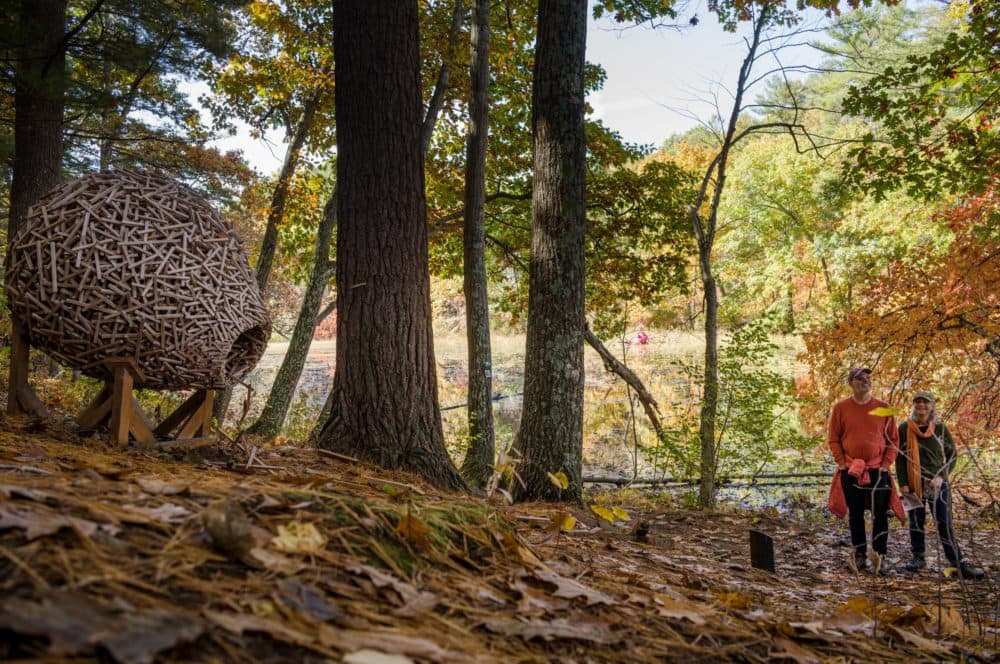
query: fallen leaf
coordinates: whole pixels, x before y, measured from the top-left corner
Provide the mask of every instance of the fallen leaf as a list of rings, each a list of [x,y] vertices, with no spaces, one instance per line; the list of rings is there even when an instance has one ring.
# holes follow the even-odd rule
[[[549,472],[546,473],[550,481],[557,489],[566,490],[569,488],[569,480],[565,472],[561,471],[553,474]]]
[[[396,526],[395,531],[398,535],[408,542],[412,543],[422,550],[428,550],[431,544],[428,535],[432,532],[430,527],[418,518],[407,512]]]
[[[101,645],[109,651],[115,660],[129,664],[150,664],[158,653],[167,650],[179,644],[197,639],[204,631],[204,625],[197,619],[186,615],[160,609],[119,611],[91,600],[87,596],[70,592],[54,592],[37,601],[10,597],[0,605],[0,627],[8,631],[30,636],[44,637],[49,641],[48,652],[55,655],[91,654],[95,645]]]
[[[8,484],[0,484],[0,494],[8,498],[19,497],[39,502],[46,502],[55,497],[50,494],[38,489]]]
[[[349,651],[356,651],[368,648],[374,648],[387,653],[421,658],[433,662],[468,662],[468,654],[445,649],[430,640],[387,631],[336,629],[327,625],[320,625],[318,632],[321,642],[325,645]]]
[[[182,506],[170,503],[165,503],[153,508],[131,505],[120,505],[122,510],[145,517],[151,520],[156,521],[170,525],[174,525],[182,523],[186,521],[192,516],[192,512],[186,508]]]
[[[769,650],[768,654],[770,658],[779,659],[790,659],[799,664],[820,664],[821,660],[816,654],[791,640],[783,637],[778,637],[774,639],[774,645],[782,649],[780,650]]]
[[[411,664],[415,661],[406,656],[390,654],[379,651],[368,649],[363,649],[344,656],[342,660],[345,664]]]
[[[327,622],[339,619],[343,616],[343,612],[317,589],[313,586],[302,583],[294,579],[285,579],[278,584],[278,591],[275,596],[284,606],[299,613],[309,619],[319,622]]]
[[[316,636],[291,627],[274,619],[258,617],[252,614],[229,612],[221,612],[206,609],[202,612],[206,619],[220,627],[236,635],[241,635],[246,632],[261,632],[279,641],[312,649],[331,657],[335,654],[323,647]]]
[[[548,568],[539,568],[531,572],[531,576],[538,580],[556,587],[555,596],[570,599],[581,597],[585,598],[588,606],[599,604],[613,605],[618,604],[615,600],[602,592],[590,588],[575,580],[562,576]]]
[[[289,553],[311,554],[324,549],[327,543],[327,538],[311,523],[292,521],[287,524],[277,526],[278,534],[271,540],[270,546],[278,551]]]
[[[722,604],[731,609],[744,610],[749,609],[753,602],[751,597],[741,593],[735,592],[723,592],[717,594],[717,598]]]
[[[627,511],[620,507],[612,507],[611,509],[613,516],[617,519],[622,521],[626,521],[630,520],[630,516]]]
[[[937,642],[921,636],[911,631],[895,625],[885,625],[886,631],[894,634],[908,643],[922,650],[926,653],[931,653],[942,654],[949,653],[950,649]]]
[[[521,616],[536,615],[543,613],[548,613],[553,615],[570,608],[571,604],[568,599],[554,597],[517,579],[511,587],[520,594],[517,611]]]
[[[613,523],[616,519],[614,513],[609,509],[596,505],[591,505],[590,508],[593,513],[603,520],[609,523]]]
[[[698,626],[706,624],[706,617],[710,614],[710,610],[688,601],[684,600],[677,600],[665,595],[658,595],[653,599],[657,606],[657,610],[660,616],[687,620]]]
[[[151,479],[137,479],[136,482],[144,492],[157,495],[176,495],[186,493],[189,489],[189,484],[184,482],[168,482]]]
[[[72,528],[88,537],[92,536],[97,532],[98,524],[92,521],[58,514],[36,506],[30,505],[18,506],[10,502],[0,503],[0,530],[15,528],[24,529],[26,538],[30,541],[45,536],[53,534],[64,528]]]
[[[940,622],[941,632],[946,635],[952,635],[961,634],[965,632],[967,628],[964,620],[958,609],[953,607],[944,607],[941,612],[941,618]]]
[[[263,548],[255,547],[250,550],[246,557],[251,563],[255,562],[267,570],[286,576],[290,576],[295,574],[303,568],[303,564],[294,559],[290,558],[279,553],[273,552]]]
[[[374,584],[376,588],[390,588],[398,594],[401,601],[404,604],[414,601],[420,597],[421,593],[416,587],[389,574],[368,565],[358,564],[347,568],[348,572],[357,575],[365,576]]]
[[[484,620],[483,626],[491,632],[507,636],[516,636],[526,640],[530,640],[538,638],[548,641],[558,639],[584,641],[600,644],[607,644],[614,641],[609,626],[603,622],[557,619],[550,621],[538,620],[522,621],[504,618]]]

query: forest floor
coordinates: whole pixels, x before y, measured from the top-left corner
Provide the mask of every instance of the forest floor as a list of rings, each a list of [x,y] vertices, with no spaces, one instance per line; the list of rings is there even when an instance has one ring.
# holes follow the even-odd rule
[[[435,490],[408,475],[381,470],[308,448],[232,445],[179,456],[151,450],[111,448],[102,438],[80,439],[71,425],[10,417],[0,421],[0,659],[63,661],[343,661],[356,663],[453,662],[750,661],[998,661],[1000,556],[996,512],[960,515],[961,542],[990,575],[980,583],[945,577],[934,569],[918,574],[905,573],[906,529],[894,522],[887,578],[847,569],[846,527],[810,506],[782,516],[775,511],[701,511],[676,508],[629,493],[596,498],[601,505],[626,511],[616,525],[601,521],[589,505],[501,504]],[[748,530],[761,530],[775,539],[777,573],[755,570],[749,563]]]

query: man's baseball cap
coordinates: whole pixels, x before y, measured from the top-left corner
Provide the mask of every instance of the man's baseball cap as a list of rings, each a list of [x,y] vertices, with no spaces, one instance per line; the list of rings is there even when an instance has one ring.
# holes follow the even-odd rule
[[[913,397],[913,401],[923,400],[934,404],[935,400],[933,394],[929,392],[925,391],[917,391]]]
[[[848,382],[858,377],[863,373],[872,374],[872,370],[870,368],[860,367],[858,368],[853,368],[848,372],[848,376],[847,378]]]

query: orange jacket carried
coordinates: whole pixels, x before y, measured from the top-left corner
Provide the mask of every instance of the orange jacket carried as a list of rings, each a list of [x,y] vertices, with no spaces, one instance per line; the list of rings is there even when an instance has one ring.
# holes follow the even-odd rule
[[[828,508],[830,512],[837,516],[842,518],[847,515],[848,510],[841,480],[841,475],[842,471],[838,469],[834,474],[829,496],[828,501]],[[891,493],[890,492],[889,506],[891,510],[899,519],[902,523],[906,523],[906,514],[894,483],[890,480],[889,485]],[[870,500],[870,496],[866,496],[866,509],[871,509]]]

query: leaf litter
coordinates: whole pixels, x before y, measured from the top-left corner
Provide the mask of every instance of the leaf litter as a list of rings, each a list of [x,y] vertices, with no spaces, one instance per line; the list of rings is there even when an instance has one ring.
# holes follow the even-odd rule
[[[700,512],[632,506],[594,510],[582,505],[532,504],[508,506],[436,491],[414,479],[301,447],[258,448],[255,457],[265,469],[115,448],[54,430],[32,431],[8,417],[0,427],[0,658],[95,656],[119,662],[258,661],[442,662],[477,661],[826,661],[997,660],[997,594],[992,582],[976,584],[898,573],[885,578],[848,570],[843,525],[740,512]],[[763,572],[749,566],[747,530],[766,528],[778,544],[778,574]],[[975,535],[979,562],[996,560],[996,530]],[[889,559],[905,548],[906,530],[895,528]],[[629,520],[643,524],[644,536],[637,539]],[[32,471],[19,472],[20,461],[30,459]]]

